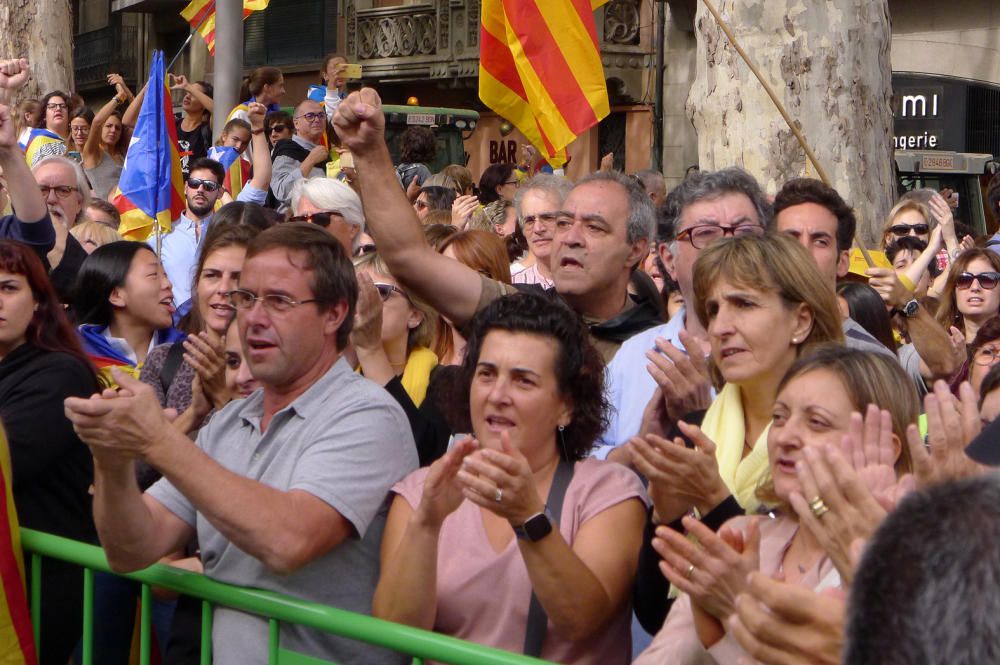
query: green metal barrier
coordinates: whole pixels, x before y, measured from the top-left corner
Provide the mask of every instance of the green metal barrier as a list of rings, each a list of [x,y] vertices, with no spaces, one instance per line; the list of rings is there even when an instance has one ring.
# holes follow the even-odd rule
[[[269,620],[269,665],[319,665],[325,661],[282,650],[278,638],[281,623],[297,624],[394,650],[414,657],[414,665],[422,665],[424,659],[459,665],[544,665],[545,661],[370,617],[266,591],[234,586],[209,579],[203,575],[157,563],[144,570],[121,576],[141,583],[140,644],[140,665],[149,665],[151,645],[150,616],[151,586],[159,586],[202,600],[201,665],[208,665],[211,660],[212,607],[218,605],[265,617]],[[22,545],[31,555],[32,582],[30,592],[31,611],[37,649],[41,637],[39,628],[40,604],[41,558],[46,557],[68,562],[84,568],[84,608],[82,653],[83,665],[93,665],[92,640],[95,627],[93,617],[94,571],[112,572],[102,549],[95,546],[33,530],[21,529]]]

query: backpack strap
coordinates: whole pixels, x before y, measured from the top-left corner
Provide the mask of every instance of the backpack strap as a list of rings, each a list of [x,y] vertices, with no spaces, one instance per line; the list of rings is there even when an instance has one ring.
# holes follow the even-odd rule
[[[168,351],[161,370],[159,380],[165,397],[171,385],[183,360],[184,349],[182,343],[179,341],[173,343]]]
[[[532,592],[529,608],[523,652],[527,656],[540,657],[544,640],[546,635],[548,617],[536,594]],[[564,459],[560,459],[550,489],[546,504],[552,519],[554,529],[559,530],[562,509],[566,491],[574,473],[574,463]]]

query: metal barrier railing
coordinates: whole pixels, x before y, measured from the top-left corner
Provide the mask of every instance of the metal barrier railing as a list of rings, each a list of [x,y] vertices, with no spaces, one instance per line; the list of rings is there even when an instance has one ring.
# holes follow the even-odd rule
[[[151,586],[161,587],[202,600],[201,665],[211,664],[212,608],[218,605],[268,618],[269,630],[268,665],[296,665],[323,661],[282,650],[279,643],[279,628],[282,623],[292,623],[375,645],[413,656],[415,665],[422,665],[425,659],[458,665],[544,665],[545,661],[370,617],[267,591],[240,587],[212,580],[202,575],[158,563],[141,571],[120,575],[141,583],[139,649],[141,665],[149,665],[151,649]],[[30,601],[36,649],[40,643],[41,558],[46,557],[71,563],[84,568],[84,607],[82,653],[82,665],[93,665],[93,630],[94,573],[98,571],[112,573],[102,549],[92,545],[28,529],[21,529],[21,544],[30,555],[31,577]]]

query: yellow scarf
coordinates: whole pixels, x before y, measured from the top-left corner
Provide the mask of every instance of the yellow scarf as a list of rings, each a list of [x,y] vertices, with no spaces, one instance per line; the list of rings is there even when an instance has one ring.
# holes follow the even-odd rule
[[[769,471],[769,463],[767,449],[767,438],[770,424],[762,433],[745,459],[742,455],[746,433],[740,388],[734,384],[726,384],[712,403],[706,414],[701,427],[704,432],[716,445],[716,455],[720,475],[740,505],[749,513],[755,513],[760,503],[755,494],[757,488]]]
[[[425,399],[429,382],[431,370],[439,363],[436,353],[425,347],[416,347],[409,353],[401,380],[403,387],[415,405],[419,407]]]

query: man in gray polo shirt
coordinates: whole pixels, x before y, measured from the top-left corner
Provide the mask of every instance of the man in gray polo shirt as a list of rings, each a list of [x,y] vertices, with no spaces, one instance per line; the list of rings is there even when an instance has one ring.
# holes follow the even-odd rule
[[[317,226],[296,223],[276,226],[258,236],[248,249],[238,291],[232,294],[245,356],[262,389],[221,409],[200,431],[196,445],[170,423],[149,388],[123,374],[115,376],[124,390],[89,399],[66,400],[66,410],[81,438],[91,446],[95,462],[94,518],[111,566],[118,571],[138,570],[181,547],[197,532],[206,576],[229,583],[271,590],[357,612],[369,613],[378,573],[378,557],[389,488],[418,465],[415,447],[406,416],[393,399],[380,387],[356,374],[341,355],[348,340],[358,289],[349,259],[337,240]],[[267,661],[267,622],[261,618],[218,607],[212,627],[215,665],[245,665]],[[281,626],[281,648],[341,663],[399,663],[406,659],[390,652],[295,626]],[[137,457],[163,473],[163,479],[141,495],[132,468]]]

